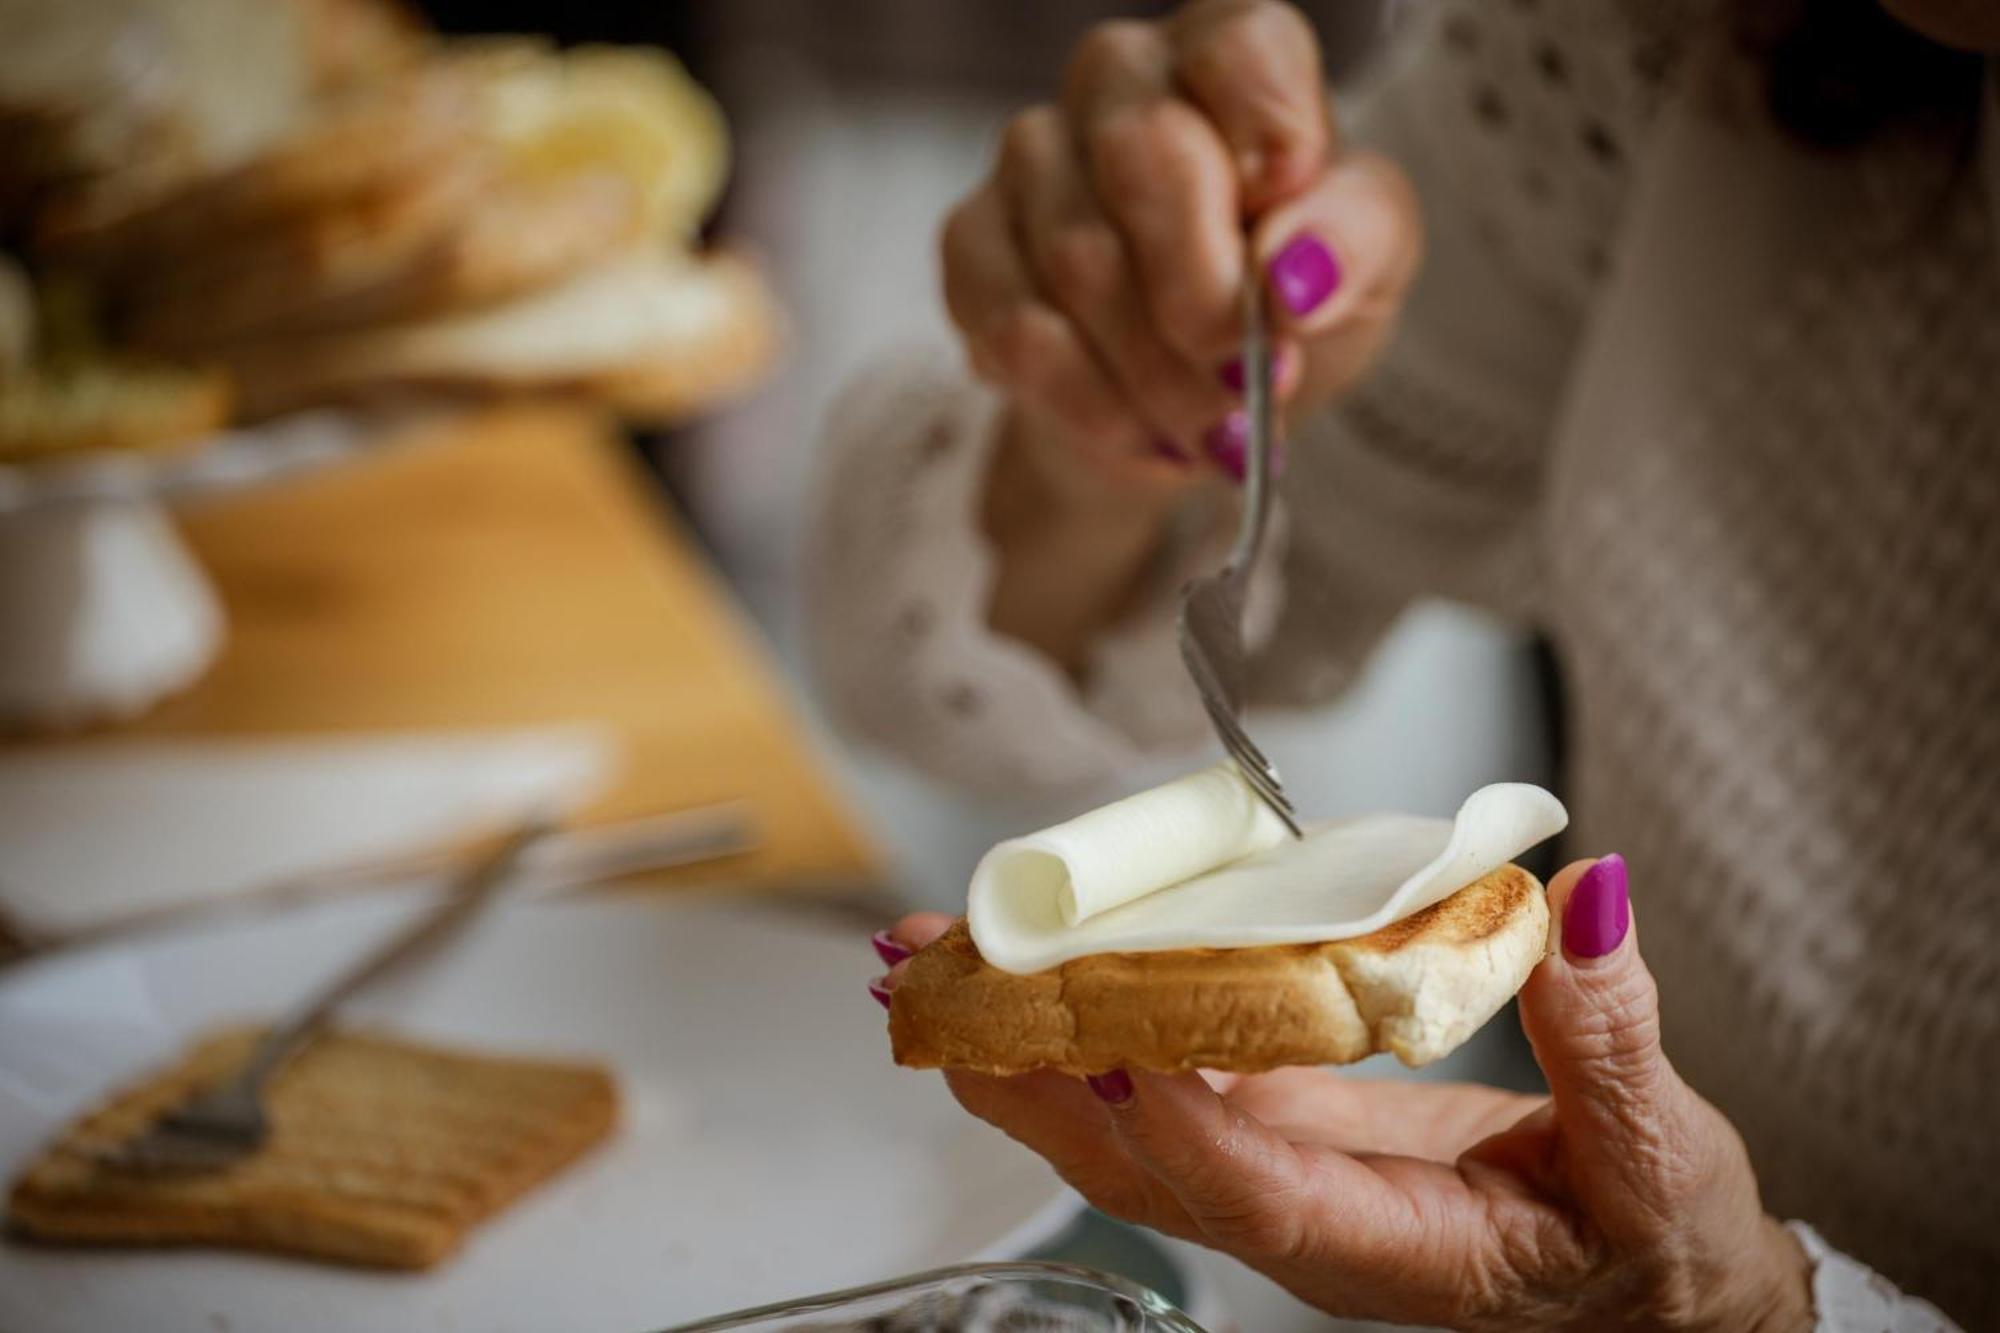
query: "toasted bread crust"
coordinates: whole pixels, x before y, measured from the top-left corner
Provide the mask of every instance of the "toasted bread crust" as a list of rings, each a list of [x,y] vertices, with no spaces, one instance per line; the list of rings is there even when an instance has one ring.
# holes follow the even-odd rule
[[[1454,1049],[1516,993],[1548,948],[1548,911],[1540,882],[1517,866],[1506,866],[1426,909],[1367,936],[1319,944],[1095,955],[1027,976],[1005,972],[983,961],[963,919],[911,960],[892,994],[889,1027],[895,1059],[905,1066],[962,1068],[1003,1075],[1044,1068],[1082,1076],[1121,1067],[1171,1072],[1201,1068],[1253,1072],[1289,1065],[1348,1063],[1385,1050],[1412,1066],[1427,1064]]]
[[[656,340],[640,340],[591,366],[523,366],[517,357],[487,355],[479,335],[452,321],[295,339],[276,339],[222,358],[244,386],[243,415],[254,420],[310,404],[396,390],[424,390],[473,394],[526,393],[580,396],[605,403],[624,417],[649,424],[665,424],[742,391],[769,367],[782,341],[783,320],[763,278],[748,260],[725,251],[709,253],[699,261],[701,278],[718,293],[709,319],[674,329]],[[550,336],[558,345],[565,331],[557,327]]]
[[[181,1175],[135,1172],[100,1163],[94,1155],[126,1141],[166,1109],[238,1068],[260,1033],[241,1029],[203,1041],[178,1065],[126,1090],[67,1128],[15,1181],[7,1205],[9,1225],[22,1238],[67,1244],[212,1246],[268,1251],[366,1267],[422,1269],[450,1256],[474,1226],[552,1176],[608,1136],[616,1120],[617,1097],[611,1077],[598,1067],[472,1054],[362,1033],[325,1036],[280,1075],[266,1096],[274,1127],[270,1144],[239,1163],[212,1173]]]
[[[160,450],[197,446],[226,423],[234,396],[232,383],[221,371],[143,369],[106,364],[61,379],[30,373],[0,386],[0,464],[34,462],[53,457],[96,452]]]
[[[639,200],[626,183],[609,177],[569,182],[562,190],[533,189],[493,179],[469,161],[462,172],[438,173],[432,183],[444,209],[433,217],[409,216],[408,225],[336,236],[337,214],[316,219],[321,236],[266,236],[257,253],[164,271],[125,303],[121,328],[136,345],[164,354],[207,356],[271,345],[274,340],[362,330],[480,307],[558,282],[611,252],[639,241]],[[485,193],[476,212],[447,196],[462,188]]]

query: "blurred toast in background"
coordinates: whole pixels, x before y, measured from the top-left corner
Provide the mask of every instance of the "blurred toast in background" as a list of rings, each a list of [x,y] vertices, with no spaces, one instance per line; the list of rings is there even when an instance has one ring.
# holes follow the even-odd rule
[[[754,268],[727,253],[701,261],[630,250],[554,284],[500,304],[447,312],[435,318],[232,349],[228,362],[247,390],[254,416],[393,387],[440,389],[481,396],[518,392],[551,393],[597,399],[631,421],[668,422],[755,380],[772,356],[778,317]]]
[[[238,1069],[260,1032],[234,1029],[199,1042],[174,1066],[125,1089],[72,1125],[13,1182],[7,1218],[18,1235],[56,1243],[135,1246],[200,1245],[276,1252],[359,1266],[399,1269],[429,1268],[455,1251],[472,1228],[562,1170],[613,1132],[619,1102],[611,1075],[594,1064],[497,1057],[360,1032],[326,1036],[277,1075],[269,1091],[272,1141],[240,1162],[209,1172],[164,1174],[111,1165],[103,1157],[165,1112]]]
[[[102,355],[44,357],[39,348],[44,326],[63,323],[59,312],[52,316],[39,309],[36,290],[24,271],[0,254],[0,464],[30,462],[67,453],[145,450],[192,444],[220,429],[229,417],[233,396],[229,379],[221,370],[137,363]]]
[[[781,320],[758,271],[741,257],[703,258],[694,247],[728,172],[727,131],[718,107],[667,53],[592,46],[561,52],[530,38],[440,40],[386,0],[0,0],[0,21],[26,35],[0,67],[0,236],[24,255],[34,281],[75,292],[83,318],[32,333],[33,353],[0,378],[0,421],[27,416],[52,425],[13,458],[100,446],[119,432],[68,427],[89,415],[46,405],[78,397],[67,385],[108,383],[99,361],[140,359],[154,377],[180,366],[211,390],[229,380],[237,420],[386,393],[566,393],[654,424],[697,411],[753,382],[775,355]],[[159,418],[213,428],[199,413]]]

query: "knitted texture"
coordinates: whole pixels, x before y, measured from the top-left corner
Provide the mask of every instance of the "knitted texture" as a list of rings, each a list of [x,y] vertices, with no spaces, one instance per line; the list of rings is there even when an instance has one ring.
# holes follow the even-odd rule
[[[2000,1053],[2000,477],[2000,295],[1983,202],[1970,190],[1922,249],[1854,257],[1803,276],[1754,341],[1756,352],[1677,427],[1618,451],[1567,460],[1549,512],[1550,609],[1574,716],[1577,846],[1623,850],[1632,867],[1648,960],[1660,980],[1666,1046],[1687,1079],[1728,1113],[1748,1142],[1769,1203],[1983,1327],[2000,1316],[2000,1141],[1989,1131]]]

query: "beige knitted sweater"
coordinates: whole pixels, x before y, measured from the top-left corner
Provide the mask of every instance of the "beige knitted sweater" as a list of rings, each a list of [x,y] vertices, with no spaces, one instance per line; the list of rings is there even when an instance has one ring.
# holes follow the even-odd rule
[[[2000,1327],[2000,655],[2000,121],[1990,77],[1978,161],[1912,136],[1835,157],[1801,152],[1769,125],[1738,57],[1704,34],[1703,4],[1546,0],[1539,4],[1446,4],[1426,13],[1354,130],[1403,160],[1423,196],[1432,237],[1427,269],[1385,363],[1347,404],[1298,430],[1284,487],[1287,539],[1268,579],[1277,617],[1256,672],[1264,701],[1290,705],[1332,698],[1402,608],[1418,595],[1455,596],[1543,626],[1558,648],[1572,714],[1574,847],[1627,855],[1663,1000],[1668,1053],[1747,1138],[1769,1206],[1974,1327]],[[1204,733],[1171,647],[1171,592],[1202,543],[1167,561],[1147,608],[1100,645],[1081,691],[1038,655],[983,626],[990,558],[973,523],[994,404],[956,371],[920,358],[896,363],[854,387],[834,419],[814,569],[816,646],[829,692],[851,725],[969,787],[1080,791]],[[1936,1316],[1834,1254],[1817,1270],[1822,1328],[1935,1328]]]

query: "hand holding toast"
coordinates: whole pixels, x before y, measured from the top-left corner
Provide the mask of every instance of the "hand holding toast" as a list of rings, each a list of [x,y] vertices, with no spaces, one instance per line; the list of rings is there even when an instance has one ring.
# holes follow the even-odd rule
[[[1813,1323],[1803,1257],[1795,1242],[1764,1212],[1742,1143],[1724,1117],[1680,1080],[1659,1046],[1657,990],[1636,949],[1621,858],[1568,866],[1548,891],[1561,943],[1521,990],[1521,1015],[1552,1094],[1545,1099],[1462,1085],[1376,1083],[1300,1068],[1241,1077],[1118,1072],[1083,1082],[1050,1072],[1003,1078],[956,1072],[946,1076],[961,1104],[1048,1159],[1062,1177],[1106,1212],[1226,1251],[1333,1314],[1474,1328],[1806,1329]],[[893,930],[884,957],[921,946],[949,923],[935,914],[907,918]]]

